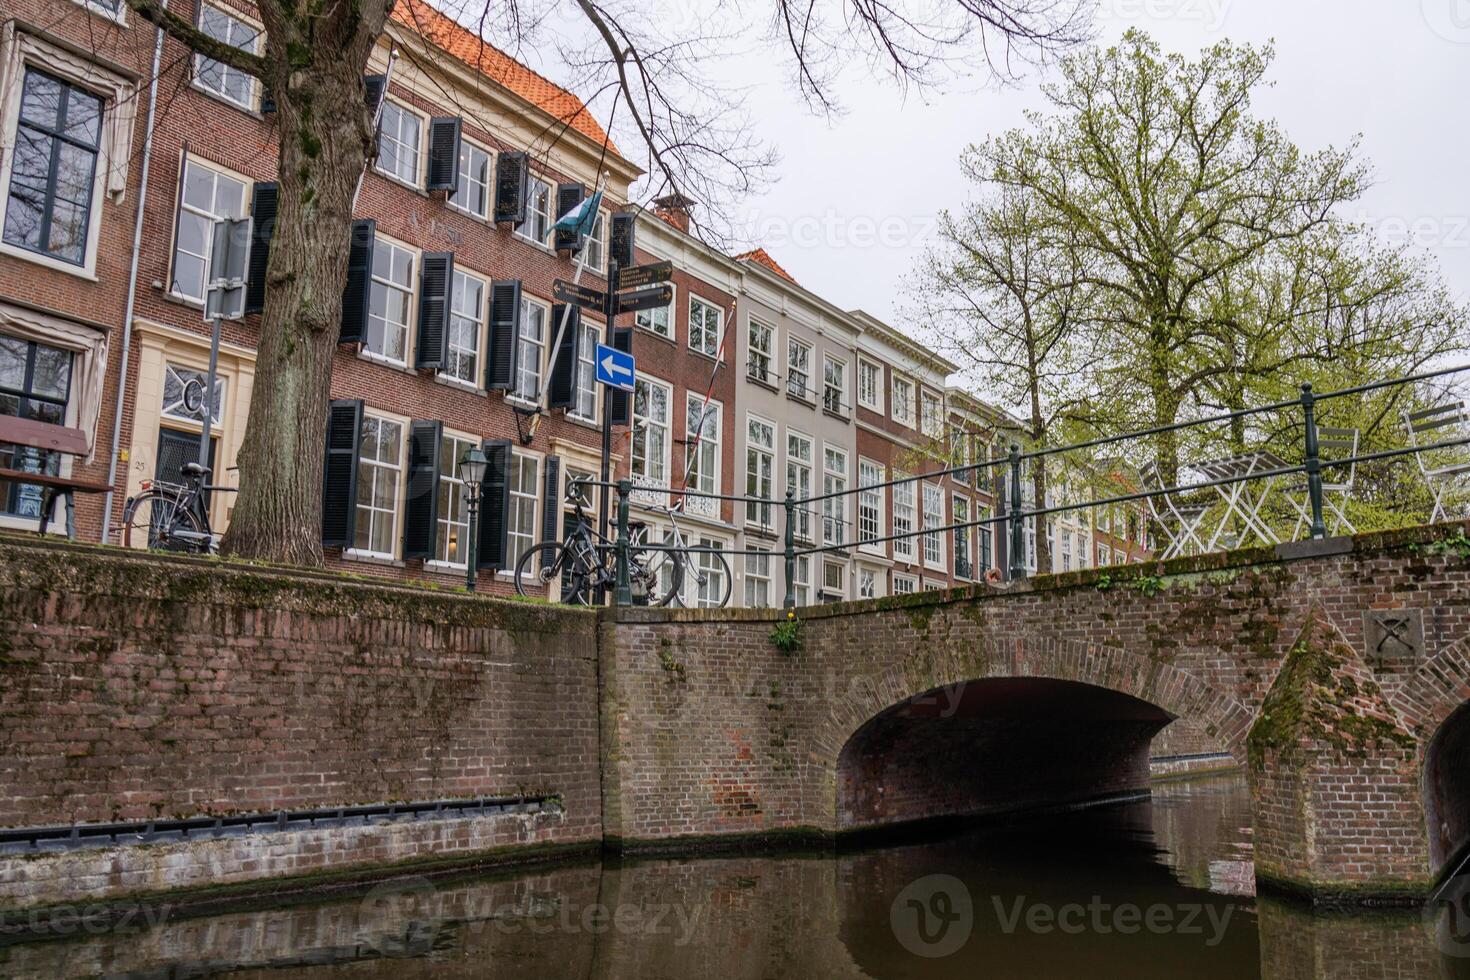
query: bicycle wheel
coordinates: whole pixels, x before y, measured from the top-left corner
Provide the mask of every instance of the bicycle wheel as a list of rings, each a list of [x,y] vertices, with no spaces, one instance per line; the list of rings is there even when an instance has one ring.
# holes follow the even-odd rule
[[[181,499],[173,494],[149,491],[130,500],[124,511],[121,532],[123,547],[145,546],[149,549],[183,552],[209,552],[209,538],[193,513],[181,505]]]
[[[730,599],[733,583],[731,567],[725,555],[719,550],[700,547],[686,548],[681,563],[685,568],[685,575],[693,577],[694,595],[694,608],[723,608]]]
[[[552,539],[535,545],[522,554],[516,565],[514,580],[517,593],[522,596],[535,596],[534,589],[549,588],[550,584],[559,578],[563,579],[562,603],[592,606],[596,592],[592,569],[561,543]],[[541,560],[548,554],[552,556],[550,561]]]
[[[639,549],[635,544],[629,551],[629,576],[635,604],[654,606],[666,606],[678,595],[683,583],[684,566],[677,553]]]

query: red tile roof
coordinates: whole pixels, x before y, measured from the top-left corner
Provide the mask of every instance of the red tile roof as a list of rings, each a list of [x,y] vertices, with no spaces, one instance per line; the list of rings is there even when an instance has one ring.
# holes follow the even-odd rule
[[[578,97],[540,75],[484,40],[423,0],[399,0],[393,7],[391,17],[466,65],[540,108],[600,145],[606,140],[609,152],[618,153],[617,148]]]
[[[779,276],[795,285],[800,285],[793,277],[762,248],[757,248],[735,256],[736,261],[750,261],[764,266]]]

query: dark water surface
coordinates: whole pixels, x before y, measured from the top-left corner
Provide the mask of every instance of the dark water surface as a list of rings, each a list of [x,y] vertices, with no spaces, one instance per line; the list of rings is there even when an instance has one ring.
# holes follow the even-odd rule
[[[0,976],[217,976],[283,979],[336,977],[489,977],[737,980],[775,978],[1185,977],[1194,980],[1213,978],[1465,977],[1467,961],[1440,953],[1419,915],[1324,916],[1253,896],[1249,799],[1242,779],[1227,778],[1159,786],[1150,800],[974,828],[934,839],[834,855],[745,856],[578,865],[491,877],[404,880],[320,903],[164,922],[151,928],[0,947]]]

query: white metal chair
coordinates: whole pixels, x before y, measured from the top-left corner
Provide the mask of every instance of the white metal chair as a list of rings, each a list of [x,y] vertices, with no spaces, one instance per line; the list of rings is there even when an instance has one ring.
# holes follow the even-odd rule
[[[1417,411],[1404,410],[1403,414],[1411,446],[1416,450],[1413,454],[1434,501],[1430,523],[1446,519],[1446,495],[1470,471],[1470,460],[1462,453],[1453,455],[1441,464],[1438,459],[1426,462],[1426,453],[1435,443],[1448,442],[1465,436],[1465,424],[1470,421],[1470,413],[1462,400],[1444,403]]]
[[[1344,529],[1350,534],[1356,533],[1356,529],[1345,514],[1345,504],[1354,486],[1360,434],[1358,428],[1318,427],[1319,458],[1325,463],[1336,460],[1353,460],[1345,466],[1323,467],[1323,508],[1326,513],[1329,534],[1338,534]],[[1293,530],[1292,539],[1299,539],[1304,527],[1311,527],[1310,500],[1307,483],[1294,485],[1286,497],[1298,514],[1298,520]]]
[[[1166,487],[1162,474],[1156,462],[1150,462],[1139,470],[1144,490],[1151,492],[1147,499],[1150,512],[1156,525],[1170,541],[1160,557],[1165,560],[1180,555],[1192,544],[1200,553],[1206,550],[1199,528],[1209,508],[1207,504],[1177,503],[1171,494],[1175,492]],[[1164,502],[1161,508],[1158,502],[1159,498]]]

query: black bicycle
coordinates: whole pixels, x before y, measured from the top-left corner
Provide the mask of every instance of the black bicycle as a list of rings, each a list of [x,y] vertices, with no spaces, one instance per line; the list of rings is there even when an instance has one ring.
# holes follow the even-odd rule
[[[126,501],[120,533],[123,546],[132,547],[144,544],[152,550],[207,554],[214,550],[215,542],[208,514],[207,494],[214,491],[233,492],[239,488],[204,483],[212,470],[196,462],[188,462],[179,467],[184,483],[176,484],[155,480],[142,482],[142,492]]]
[[[516,563],[515,578],[516,592],[524,597],[560,578],[562,602],[589,606],[597,604],[616,583],[616,545],[596,530],[584,510],[580,493],[574,491],[567,495],[574,508],[575,525],[568,533],[565,541],[548,540],[531,546]],[[711,550],[678,546],[674,551],[646,546],[647,527],[637,523],[630,528],[629,575],[634,605],[666,606],[677,599],[684,584],[685,567],[692,565],[701,584],[713,577],[703,566],[718,561],[725,572],[720,605],[729,598],[729,572],[723,556]],[[700,562],[691,552],[708,552],[709,557]]]

